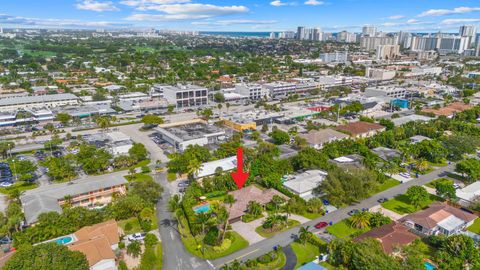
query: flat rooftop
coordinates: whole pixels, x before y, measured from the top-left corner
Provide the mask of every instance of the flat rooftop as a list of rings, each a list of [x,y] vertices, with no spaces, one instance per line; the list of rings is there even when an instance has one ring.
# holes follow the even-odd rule
[[[178,141],[187,141],[202,138],[211,135],[224,133],[225,131],[217,126],[201,123],[197,122],[199,123],[195,123],[178,126],[161,128],[157,128],[158,131],[167,135],[174,138]]]

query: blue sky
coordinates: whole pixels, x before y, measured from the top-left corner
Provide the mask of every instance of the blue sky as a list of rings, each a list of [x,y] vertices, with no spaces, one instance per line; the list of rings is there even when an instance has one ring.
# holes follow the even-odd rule
[[[309,0],[138,0],[0,0],[0,25],[5,28],[16,27],[43,28],[121,28],[152,27],[158,29],[224,31],[271,31],[294,30],[297,26],[320,27],[329,32],[335,32],[344,30],[359,31],[362,25],[369,24],[377,25],[380,30],[387,31],[405,30],[410,31],[433,31],[456,32],[459,25],[468,24],[480,25],[480,0]]]

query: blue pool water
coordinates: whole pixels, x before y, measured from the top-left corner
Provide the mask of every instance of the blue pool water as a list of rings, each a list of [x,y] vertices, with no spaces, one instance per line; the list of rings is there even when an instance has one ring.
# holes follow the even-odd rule
[[[55,241],[57,244],[64,245],[71,243],[73,240],[74,239],[70,236],[65,236],[67,237],[63,237],[56,240]]]
[[[206,213],[206,212],[210,211],[210,205],[208,204],[204,204],[206,205],[203,205],[196,207],[193,209],[196,214],[202,213]]]
[[[430,263],[429,262],[425,262],[424,265],[426,270],[432,270],[436,269],[436,267]]]

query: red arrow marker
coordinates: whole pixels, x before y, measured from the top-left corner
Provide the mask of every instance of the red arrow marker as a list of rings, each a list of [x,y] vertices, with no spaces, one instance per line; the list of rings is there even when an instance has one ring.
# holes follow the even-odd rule
[[[240,189],[241,189],[246,181],[249,175],[249,173],[247,172],[243,172],[243,150],[240,146],[237,150],[237,170],[236,172],[232,172],[231,175],[236,184],[239,190]]]

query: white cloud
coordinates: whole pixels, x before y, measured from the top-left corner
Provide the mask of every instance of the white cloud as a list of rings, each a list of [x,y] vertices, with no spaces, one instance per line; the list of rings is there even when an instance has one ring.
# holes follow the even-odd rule
[[[393,16],[389,16],[388,19],[395,20],[401,19],[406,17],[403,15],[391,15]]]
[[[213,22],[206,21],[192,22],[193,25],[210,26],[220,26],[239,25],[268,25],[277,23],[279,21],[271,20],[255,20],[241,19],[237,19],[235,20],[221,20]]]
[[[49,19],[29,18],[17,16],[13,16],[5,14],[0,14],[0,24],[18,25],[27,26],[49,27],[52,28],[66,27],[77,28],[87,28],[110,27],[123,27],[132,26],[129,24],[121,23],[105,21],[84,21],[68,19]]]
[[[323,1],[313,0],[308,0],[303,3],[306,5],[312,5],[314,6],[319,5],[323,5],[324,3]]]
[[[190,0],[123,0],[125,1],[120,1],[120,5],[121,4],[133,7],[138,7],[140,8],[151,5],[159,5],[176,4],[189,3],[192,1]]]
[[[447,15],[468,13],[476,11],[480,11],[480,7],[457,7],[453,9],[432,9],[425,11],[422,13],[418,15],[418,17],[437,16]]]
[[[288,3],[281,2],[281,0],[275,0],[269,3],[271,4],[269,5],[276,6],[276,7],[288,5]]]
[[[480,19],[470,19],[466,18],[464,19],[447,19],[443,20],[440,24],[445,25],[459,24],[472,23],[476,23],[480,22]]]
[[[409,20],[402,22],[387,22],[382,24],[382,26],[387,27],[400,27],[416,25],[427,25],[434,24],[431,22],[427,22],[421,21],[414,19],[409,19]]]
[[[99,2],[94,0],[83,0],[83,1],[76,4],[77,9],[83,10],[87,10],[99,12],[110,11],[119,11],[119,9],[110,1],[103,2]]]

